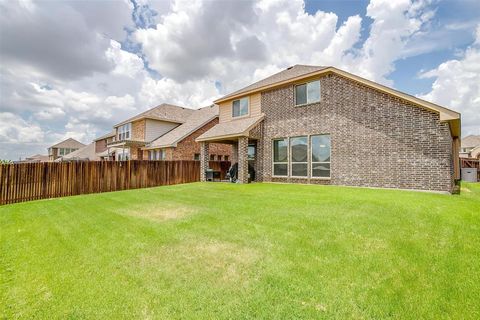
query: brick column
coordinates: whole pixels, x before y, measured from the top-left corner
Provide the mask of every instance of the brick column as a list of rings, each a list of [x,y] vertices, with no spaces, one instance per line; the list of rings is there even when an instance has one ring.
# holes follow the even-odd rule
[[[209,167],[209,143],[205,142],[201,142],[200,145],[200,181],[205,182],[206,180],[206,176],[205,172]]]
[[[232,143],[232,152],[231,163],[232,165],[238,162],[238,143],[234,143],[233,145]]]
[[[248,162],[247,158],[248,152],[248,137],[240,137],[238,143],[238,182],[241,183],[248,183]]]

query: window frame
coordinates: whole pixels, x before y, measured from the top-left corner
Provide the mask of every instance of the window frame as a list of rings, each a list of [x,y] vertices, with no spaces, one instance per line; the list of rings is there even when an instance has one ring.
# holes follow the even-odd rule
[[[273,138],[272,141],[272,177],[283,178],[288,178],[290,175],[290,168],[289,164],[290,150],[289,146],[290,144],[289,139],[290,141],[289,137],[284,137],[282,138]],[[275,141],[286,141],[287,147],[287,153],[286,162],[275,162]],[[275,164],[286,164],[287,166],[287,171],[286,175],[275,175]]]
[[[130,140],[131,138],[132,124],[133,123],[129,122],[118,127],[118,140],[121,141]],[[128,138],[127,136],[128,133]]]
[[[305,106],[311,104],[313,104],[321,102],[321,84],[320,79],[314,79],[316,80],[306,81],[308,82],[299,83],[294,85],[294,106],[297,107]],[[308,99],[308,84],[313,82],[318,82],[319,84],[319,97],[318,101],[309,102]],[[302,104],[297,104],[297,95],[296,88],[302,85],[306,85],[306,103]]]
[[[309,139],[309,135],[302,135],[300,136],[295,136],[289,137],[289,152],[290,156],[288,159],[290,169],[289,173],[290,173],[289,177],[295,178],[308,179],[309,177],[309,155],[310,147],[309,143],[310,143]],[[292,139],[296,139],[294,138],[306,138],[307,142],[306,144],[307,148],[306,155],[306,162],[293,162],[292,158],[293,154],[292,150]],[[293,173],[293,164],[306,164],[307,171],[305,176],[294,176]]]
[[[310,177],[311,179],[324,180],[330,180],[331,178],[331,174],[332,170],[331,166],[332,158],[331,160],[332,151],[331,153],[332,142],[331,135],[330,133],[327,133],[323,134],[316,134],[310,135],[309,141],[310,145]],[[312,138],[318,136],[328,136],[330,140],[330,150],[329,157],[330,161],[327,162],[323,161],[313,161],[313,155]],[[316,164],[329,164],[330,167],[329,172],[329,176],[327,177],[321,177],[313,176],[313,165]]]
[[[236,119],[244,117],[246,117],[250,116],[250,96],[245,96],[247,97],[241,97],[243,98],[236,99],[231,102],[231,115],[232,119]],[[244,99],[248,100],[247,101],[247,113],[242,115],[235,116],[234,113],[234,102],[236,101],[240,101]]]

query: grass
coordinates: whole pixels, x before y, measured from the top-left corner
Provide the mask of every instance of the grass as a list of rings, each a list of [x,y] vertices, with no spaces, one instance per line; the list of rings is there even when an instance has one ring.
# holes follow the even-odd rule
[[[182,185],[37,201],[0,207],[0,318],[45,319],[63,318],[74,319],[140,318],[269,319],[301,318],[406,319],[480,318],[480,185],[465,184],[461,195],[457,196],[401,191],[300,185],[195,183]]]

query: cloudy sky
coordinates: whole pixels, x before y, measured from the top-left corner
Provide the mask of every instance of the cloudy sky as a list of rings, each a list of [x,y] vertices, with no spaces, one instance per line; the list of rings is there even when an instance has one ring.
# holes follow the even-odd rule
[[[462,112],[463,134],[480,134],[480,0],[443,1],[439,0],[303,1],[299,0],[269,1],[160,1],[138,0],[98,1],[26,1],[0,0],[0,159],[15,159],[38,153],[46,153],[46,147],[69,136],[86,143],[110,130],[112,125],[127,117],[164,102],[168,102],[194,108],[208,105],[215,98],[295,64],[331,65]]]

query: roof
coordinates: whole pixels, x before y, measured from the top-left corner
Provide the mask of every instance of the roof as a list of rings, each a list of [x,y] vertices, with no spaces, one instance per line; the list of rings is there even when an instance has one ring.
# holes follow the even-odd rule
[[[216,125],[209,130],[198,137],[195,141],[206,141],[218,139],[218,140],[225,139],[242,136],[248,136],[250,130],[263,120],[264,116],[263,113],[261,116],[253,117],[249,117],[231,121],[220,123]]]
[[[468,148],[473,147],[480,146],[480,135],[469,135],[461,140],[461,147],[464,148]]]
[[[34,161],[45,162],[49,161],[49,156],[47,155],[43,155],[37,154],[26,158],[25,160],[30,161]]]
[[[460,126],[460,113],[421,99],[363,78],[334,67],[296,65],[255,83],[216,100],[215,103],[219,103],[224,102],[250,94],[267,90],[315,76],[331,73],[341,76],[360,83],[366,86],[381,92],[389,94],[409,102],[417,106],[439,113],[441,121],[449,121],[451,132],[454,137],[459,137],[461,129]]]
[[[322,70],[328,68],[323,66],[299,65],[295,65],[275,74],[241,89],[227,95],[218,100],[221,100],[254,90],[259,89],[266,86],[281,82],[292,79],[314,72]]]
[[[175,147],[177,143],[205,125],[217,117],[219,112],[217,105],[211,105],[211,106],[203,108],[196,110],[187,118],[186,118],[184,123],[176,127],[162,136],[151,142],[146,148],[147,149],[159,148],[166,147]]]
[[[135,121],[145,119],[151,119],[164,121],[178,123],[183,123],[186,117],[187,117],[194,112],[194,109],[164,103],[160,105],[150,109],[126,120],[113,126],[116,127],[121,126],[121,125]]]
[[[92,143],[59,158],[55,161],[73,160],[76,159],[83,160],[87,159],[92,161],[96,160],[100,160],[99,159],[95,152],[95,144],[93,141]]]
[[[112,137],[114,137],[116,135],[116,131],[114,130],[112,130],[112,131],[97,138],[92,141],[97,141],[105,139]]]
[[[86,145],[72,138],[69,138],[65,140],[50,147],[51,148],[81,148],[85,146]]]

